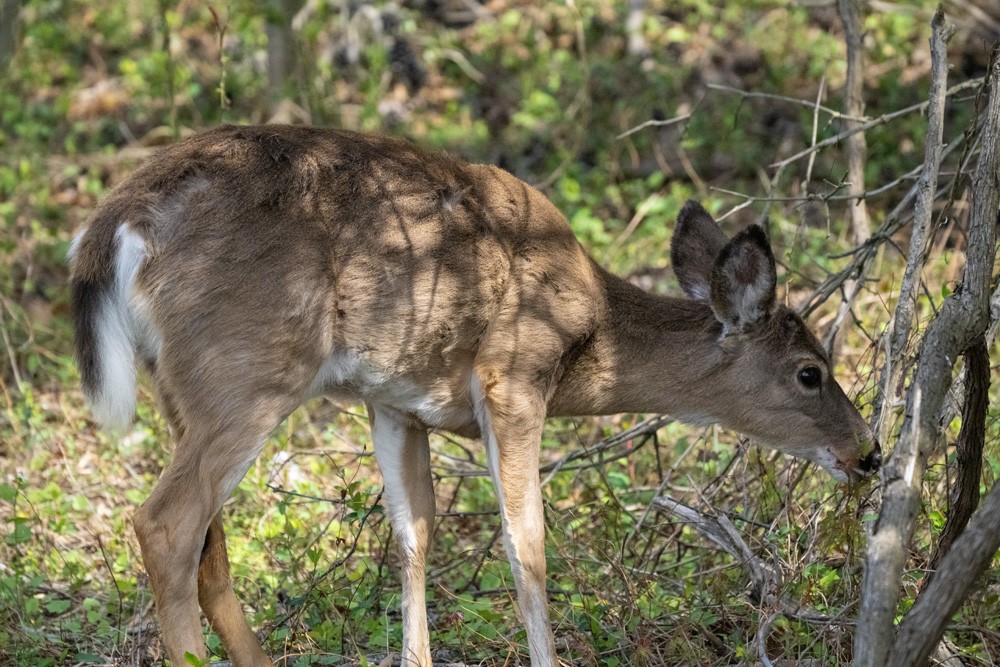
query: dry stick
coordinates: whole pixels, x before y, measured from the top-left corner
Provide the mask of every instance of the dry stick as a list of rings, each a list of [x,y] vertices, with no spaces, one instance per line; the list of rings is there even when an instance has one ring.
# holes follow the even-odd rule
[[[917,184],[909,254],[894,315],[889,324],[887,351],[879,382],[873,417],[877,439],[885,443],[890,421],[888,417],[898,400],[898,389],[904,371],[903,356],[910,338],[918,293],[919,281],[926,258],[933,205],[937,189],[938,173],[942,157],[944,94],[947,78],[946,30],[942,11],[938,11],[932,22],[931,53],[931,84],[929,93],[928,130],[925,140],[925,156],[921,176]]]
[[[965,353],[965,397],[962,413],[962,424],[956,443],[956,458],[957,474],[946,524],[930,563],[931,573],[924,583],[925,589],[945,556],[957,538],[961,534],[978,505],[980,497],[980,483],[985,435],[985,422],[989,398],[988,393],[990,381],[990,362],[985,339],[978,339]]]
[[[753,553],[725,514],[709,515],[688,506],[667,494],[654,498],[654,504],[676,515],[740,562],[747,571],[751,581],[750,597],[756,602],[767,604],[772,603],[780,584],[780,574]]]
[[[801,316],[806,317],[821,305],[848,280],[867,271],[868,266],[875,258],[881,245],[891,240],[892,235],[899,230],[907,219],[903,214],[909,211],[918,191],[918,183],[915,183],[884,219],[879,229],[863,244],[847,252],[832,256],[832,258],[853,256],[852,261],[842,269],[829,277],[815,289],[812,297],[800,310]],[[963,135],[953,141],[944,151],[944,156],[949,155],[966,140]],[[938,189],[935,199],[949,192],[949,186]],[[923,169],[922,164],[919,171]]]
[[[691,117],[692,113],[683,113],[673,118],[665,120],[648,120],[616,136],[616,140],[620,140],[627,137],[648,127],[663,127],[685,122]]]
[[[708,514],[686,505],[668,494],[655,496],[652,504],[677,516],[734,558],[745,570],[750,580],[749,598],[764,609],[771,609],[772,613],[763,621],[755,634],[755,641],[758,658],[765,664],[770,664],[766,651],[766,640],[772,625],[779,615],[805,622],[844,625],[850,625],[850,621],[840,621],[837,617],[819,613],[814,609],[802,605],[800,601],[790,599],[780,593],[781,584],[780,567],[768,564],[753,552],[725,514],[719,513]]]
[[[780,101],[803,106],[811,110],[816,109],[830,116],[835,119],[845,119],[862,121],[869,120],[863,117],[854,118],[831,108],[810,101],[792,97],[755,91],[748,91],[720,84],[709,83],[705,86],[712,90],[739,95],[744,98],[755,98]]]
[[[819,124],[819,113],[821,106],[821,102],[825,93],[826,83],[825,74],[821,79],[815,105],[813,112],[811,142],[812,146],[816,144]],[[808,163],[805,180],[806,185],[810,183],[812,179],[812,174],[815,161],[816,153],[810,155]]]
[[[996,244],[995,220],[1000,202],[1000,62],[995,49],[988,76],[991,92],[984,116],[982,150],[974,179],[965,273],[961,289],[947,298],[928,330],[920,352],[920,360],[910,388],[900,439],[883,472],[884,503],[870,538],[862,587],[862,600],[855,642],[855,665],[862,667],[882,667],[893,650],[893,665],[916,665],[913,653],[917,646],[935,646],[945,623],[971,587],[975,576],[986,567],[1000,543],[1000,492],[995,488],[963,534],[955,544],[929,588],[919,608],[915,605],[902,624],[900,640],[893,642],[893,626],[906,556],[920,502],[920,482],[928,454],[939,438],[941,410],[951,382],[953,368],[959,354],[983,336],[989,323],[989,289]],[[934,34],[939,34],[942,22],[940,9],[933,22]]]
[[[1000,545],[1000,485],[995,485],[964,531],[955,542],[934,578],[900,624],[896,644],[886,663],[887,667],[909,667],[922,664],[939,641],[947,622],[972,590],[977,580],[989,566]]]

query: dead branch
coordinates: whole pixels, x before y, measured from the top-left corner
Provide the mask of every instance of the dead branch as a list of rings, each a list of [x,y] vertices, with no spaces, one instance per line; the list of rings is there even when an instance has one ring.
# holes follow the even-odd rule
[[[956,442],[956,461],[957,471],[948,518],[930,565],[932,570],[936,570],[954,542],[964,529],[979,503],[980,495],[979,491],[985,435],[985,423],[989,399],[990,365],[986,340],[977,340],[965,353],[965,399],[963,405],[961,429]],[[925,581],[925,588],[934,575],[933,571]]]
[[[906,413],[899,441],[883,471],[884,502],[882,510],[870,536],[862,588],[862,600],[855,643],[855,665],[867,667],[884,666],[891,653],[894,665],[913,665],[919,647],[936,645],[947,619],[969,591],[975,577],[989,563],[1000,539],[1000,491],[994,489],[965,532],[955,543],[929,588],[919,609],[915,605],[902,624],[898,641],[894,641],[893,628],[906,553],[920,501],[920,483],[927,456],[939,439],[941,410],[952,379],[952,370],[959,354],[983,336],[989,323],[989,289],[995,253],[997,211],[1000,206],[1000,64],[994,51],[989,74],[990,97],[984,114],[982,150],[974,179],[965,273],[961,289],[947,298],[928,330],[921,349],[920,360],[907,397]]]
[[[664,494],[654,498],[651,503],[677,516],[734,558],[743,567],[750,579],[750,600],[772,611],[756,631],[754,642],[759,660],[766,665],[771,663],[766,651],[766,641],[773,623],[780,616],[811,623],[851,625],[849,621],[817,612],[814,608],[803,606],[798,600],[792,600],[780,593],[781,577],[777,568],[767,563],[753,552],[725,514],[720,513],[708,514],[686,505],[668,494]]]
[[[847,78],[845,86],[845,114],[853,118],[864,115],[863,87],[864,81],[864,57],[862,16],[863,0],[837,0],[837,7],[845,32],[847,71]],[[864,133],[860,132],[845,138],[845,152],[848,165],[847,184],[848,194],[854,197],[853,203],[847,207],[849,238],[853,245],[864,243],[872,235],[866,201],[862,196],[865,190],[864,176],[867,145]],[[862,271],[857,276],[845,280],[842,299],[836,316],[826,335],[824,346],[831,360],[836,357],[840,346],[842,325],[851,311],[864,283],[866,272]],[[855,120],[844,120],[847,130],[862,124]],[[808,172],[810,172],[815,153],[810,155]]]
[[[802,106],[812,110],[819,110],[834,119],[843,119],[863,122],[868,119],[864,117],[853,117],[813,101],[805,100],[793,97],[757,91],[749,91],[725,85],[714,83],[707,83],[706,87],[711,90],[737,95],[745,99],[756,99],[773,100]]]
[[[881,663],[891,667],[909,667],[922,664],[939,641],[949,618],[953,615],[972,590],[978,579],[989,566],[1000,545],[1000,485],[995,485],[971,520],[966,530],[959,536],[943,561],[939,570],[922,595],[900,623],[897,639],[887,662]]]
[[[857,276],[865,274],[877,255],[882,244],[890,241],[893,235],[910,219],[906,214],[910,211],[918,192],[919,180],[906,193],[899,202],[885,217],[881,225],[865,243],[837,256],[852,256],[852,260],[842,269],[829,277],[816,288],[812,297],[800,310],[800,315],[807,316],[824,303],[849,280]],[[945,157],[961,144],[966,143],[967,138],[963,135],[948,145],[944,152]],[[966,172],[965,167],[972,155],[967,155],[960,165],[954,177]],[[951,189],[950,185],[937,188],[935,200],[947,194]],[[924,169],[922,164],[919,170]]]
[[[752,552],[728,518],[723,514],[709,515],[690,507],[668,495],[665,494],[654,499],[654,504],[676,515],[737,560],[749,573],[751,584],[751,599],[762,602],[772,600],[776,594],[781,576],[770,566]]]
[[[665,120],[649,120],[629,129],[616,136],[616,141],[627,137],[648,127],[663,127],[680,123],[687,121],[691,117],[692,113],[683,113],[673,118]]]
[[[939,10],[932,21],[931,56],[931,80],[928,111],[928,130],[925,140],[925,155],[922,172],[917,187],[908,260],[900,287],[900,293],[894,314],[889,326],[887,351],[878,387],[879,395],[875,402],[875,413],[873,417],[877,437],[884,442],[889,427],[891,408],[898,400],[897,394],[904,368],[903,357],[910,338],[917,299],[920,278],[927,254],[933,204],[937,190],[938,173],[942,155],[945,92],[948,65],[946,49],[947,31],[944,24],[943,11]]]

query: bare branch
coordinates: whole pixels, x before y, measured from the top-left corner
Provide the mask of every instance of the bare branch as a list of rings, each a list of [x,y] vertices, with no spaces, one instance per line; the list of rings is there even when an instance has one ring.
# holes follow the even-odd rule
[[[985,435],[985,422],[989,400],[990,364],[985,339],[979,339],[965,353],[965,398],[963,406],[961,429],[956,442],[956,458],[957,474],[946,524],[942,533],[930,566],[932,570],[936,570],[958,536],[962,533],[980,500],[980,481]],[[925,587],[934,576],[933,571],[925,582]]]
[[[852,261],[839,271],[829,277],[817,287],[812,298],[799,311],[805,317],[821,305],[847,281],[866,272],[869,265],[877,255],[879,247],[884,243],[890,241],[892,236],[910,219],[906,214],[910,209],[918,191],[918,183],[915,183],[906,193],[895,207],[887,214],[878,230],[864,243],[842,254],[833,257],[853,255]],[[967,137],[963,134],[948,145],[944,152],[944,156],[949,155],[959,146],[966,142]],[[938,188],[935,199],[949,193],[949,186]],[[965,163],[964,159],[958,168],[958,173],[965,173]],[[922,164],[914,173],[920,173],[923,168]],[[840,197],[829,197],[829,202]]]
[[[839,133],[820,142],[781,161],[771,164],[769,168],[782,168],[807,156],[811,153],[837,143],[848,137],[860,132],[864,132],[875,127],[882,125],[902,116],[917,112],[923,113],[927,108],[929,102],[923,102],[878,117]],[[979,78],[967,81],[952,87],[946,93],[946,97],[975,88],[983,84],[984,78]]]
[[[945,91],[947,76],[946,34],[943,13],[939,11],[934,17],[931,44],[932,66],[928,113],[928,130],[925,140],[925,154],[922,172],[917,187],[908,259],[900,287],[900,292],[893,318],[889,324],[887,351],[878,387],[880,396],[876,399],[873,419],[878,439],[884,442],[889,427],[891,408],[898,400],[897,391],[903,372],[903,355],[910,337],[918,293],[919,279],[926,259],[933,204],[937,189],[938,173],[942,155]]]
[[[899,442],[883,471],[884,504],[869,541],[862,590],[862,603],[855,640],[855,665],[866,667],[884,666],[893,646],[893,625],[906,554],[920,502],[920,482],[928,455],[939,438],[941,412],[958,355],[983,336],[989,323],[989,287],[995,254],[997,209],[1000,205],[1000,63],[993,57],[989,77],[991,93],[984,117],[982,149],[973,185],[973,198],[963,288],[947,298],[930,326],[921,349],[920,360],[908,394],[906,414]],[[929,587],[917,621],[904,621],[908,628],[907,640],[937,642],[944,623],[966,594],[983,559],[988,563],[997,546],[991,540],[1000,539],[1000,492],[994,491],[947,556],[941,571]],[[895,643],[894,664],[916,664],[900,657],[908,648],[902,637]],[[943,38],[943,15],[940,9],[934,18],[932,43]],[[977,558],[986,549],[990,555]]]
[[[670,119],[664,120],[648,120],[618,135],[615,139],[619,140],[631,135],[648,127],[662,127],[677,124],[686,121],[691,117],[691,113],[685,113]]]
[[[778,573],[753,553],[725,514],[709,515],[688,506],[668,495],[665,494],[654,499],[654,503],[679,517],[736,559],[746,568],[751,580],[751,597],[762,602],[774,596],[781,578]]]
[[[845,114],[852,117],[862,116],[864,112],[863,88],[864,80],[864,60],[862,14],[864,0],[837,0],[837,6],[845,31],[845,39],[847,50],[847,78],[845,86]],[[863,243],[872,235],[866,201],[863,197],[865,189],[864,175],[867,145],[864,133],[857,133],[845,138],[845,153],[848,165],[847,183],[848,193],[855,202],[847,207],[849,239],[854,246]],[[866,273],[862,270],[858,275],[845,281],[842,300],[838,308],[838,312],[826,335],[824,345],[831,360],[837,356],[843,323],[860,293]],[[847,129],[861,125],[857,120],[846,120],[844,124]],[[815,153],[809,155],[807,173],[811,173]],[[815,136],[812,143],[816,145]]]
[[[817,110],[829,115],[835,119],[846,119],[860,121],[869,120],[865,117],[852,117],[826,106],[821,105],[814,101],[805,100],[787,96],[755,91],[748,91],[720,84],[709,83],[705,86],[712,90],[738,95],[744,98],[756,98],[781,101],[803,106],[812,110]]]
[[[937,574],[900,624],[896,643],[886,665],[890,667],[908,667],[921,664],[940,640],[947,622],[973,589],[977,580],[989,566],[1000,545],[1000,485],[995,485],[964,531],[958,538],[946,556]]]

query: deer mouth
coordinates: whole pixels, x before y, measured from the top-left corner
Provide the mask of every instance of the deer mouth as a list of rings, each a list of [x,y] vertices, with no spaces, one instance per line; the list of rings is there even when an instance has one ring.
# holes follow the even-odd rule
[[[855,484],[877,474],[882,464],[882,452],[878,443],[873,440],[871,449],[867,455],[862,458],[853,458],[845,461],[834,455],[835,463],[826,469],[839,481]],[[828,453],[833,454],[828,448]]]
[[[857,484],[872,476],[877,475],[879,467],[870,465],[867,458],[860,461],[855,465],[838,460],[829,472],[839,481],[846,482],[850,484]]]
[[[841,482],[846,482],[849,484],[857,484],[870,475],[859,467],[838,460],[832,469],[828,470],[834,478]]]

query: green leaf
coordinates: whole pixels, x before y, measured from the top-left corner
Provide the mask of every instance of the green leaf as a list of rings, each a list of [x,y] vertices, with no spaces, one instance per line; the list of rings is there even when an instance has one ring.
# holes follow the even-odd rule
[[[7,543],[12,546],[30,541],[32,534],[30,520],[25,518],[15,518],[8,521],[14,523],[14,529],[7,538]]]
[[[69,610],[72,605],[70,600],[56,599],[50,601],[45,604],[46,611],[53,614],[60,614]]]
[[[17,490],[12,485],[5,483],[0,483],[0,499],[8,502],[13,503],[17,496]]]
[[[609,471],[607,474],[607,478],[609,483],[612,488],[620,490],[629,488],[632,486],[631,481],[627,475],[619,471]]]

